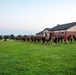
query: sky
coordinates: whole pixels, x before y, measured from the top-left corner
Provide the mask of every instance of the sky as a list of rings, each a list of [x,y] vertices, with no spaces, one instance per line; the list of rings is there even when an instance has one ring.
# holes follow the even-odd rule
[[[19,35],[33,35],[45,29],[46,28],[51,28],[57,25],[58,24],[63,24],[72,22],[76,22],[76,0],[0,0],[0,35],[12,35],[10,34]]]

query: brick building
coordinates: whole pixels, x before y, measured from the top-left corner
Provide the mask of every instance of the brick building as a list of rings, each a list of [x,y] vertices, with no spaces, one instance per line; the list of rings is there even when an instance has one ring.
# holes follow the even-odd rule
[[[76,38],[76,22],[71,22],[73,23],[61,24],[62,25],[59,24],[56,26],[52,28],[46,28],[42,31],[36,34],[36,35],[41,36],[46,36],[44,37],[49,36],[49,37],[61,35],[64,36],[64,35],[68,37],[69,36],[71,35],[72,37],[75,36]]]

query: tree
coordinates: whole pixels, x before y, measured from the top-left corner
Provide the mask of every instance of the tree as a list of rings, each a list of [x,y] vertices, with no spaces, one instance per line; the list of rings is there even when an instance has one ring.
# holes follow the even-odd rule
[[[9,39],[9,35],[5,35],[4,38]]]
[[[9,36],[11,37],[9,38],[14,40],[15,38],[14,34],[12,34]]]
[[[24,35],[25,39],[27,36],[28,35]]]
[[[2,36],[0,34],[0,40],[2,40]]]
[[[5,42],[6,41],[7,41],[8,38],[9,40],[9,35],[6,35],[3,37]]]
[[[19,35],[16,37],[20,38],[23,36]]]

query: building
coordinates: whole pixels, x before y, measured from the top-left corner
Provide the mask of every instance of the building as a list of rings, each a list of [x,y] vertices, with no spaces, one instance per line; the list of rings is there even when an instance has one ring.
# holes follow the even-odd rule
[[[43,34],[43,31],[39,31],[41,32],[36,33],[36,36],[41,36],[42,38]]]
[[[75,36],[76,38],[76,22],[71,22],[73,23],[61,24],[62,25],[59,24],[56,26],[52,28],[46,28],[40,33],[38,34],[41,35],[42,35],[46,37],[47,36],[52,37],[53,36],[57,36],[61,35],[64,36],[64,35],[68,37],[69,36],[71,35],[72,37]],[[38,35],[37,33],[36,35]]]

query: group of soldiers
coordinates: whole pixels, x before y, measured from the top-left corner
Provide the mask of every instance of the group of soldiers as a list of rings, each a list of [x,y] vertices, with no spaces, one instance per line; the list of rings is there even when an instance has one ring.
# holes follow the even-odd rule
[[[24,36],[19,37],[16,37],[15,40],[19,40],[29,42],[40,43],[41,41],[42,44],[46,44],[46,45],[51,43],[51,42],[55,44],[63,43],[63,41],[66,45],[68,43],[66,42],[72,43],[72,41],[76,41],[76,37],[74,35],[73,38],[70,34],[68,37],[64,36],[60,36],[62,35],[58,36],[54,36],[50,37],[45,37],[41,36],[43,37],[39,36],[29,36],[23,37]]]

